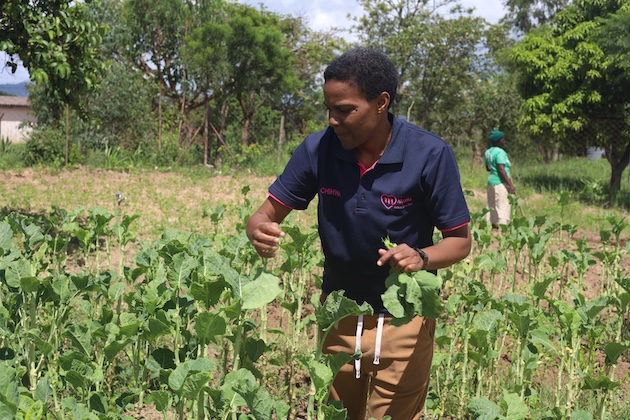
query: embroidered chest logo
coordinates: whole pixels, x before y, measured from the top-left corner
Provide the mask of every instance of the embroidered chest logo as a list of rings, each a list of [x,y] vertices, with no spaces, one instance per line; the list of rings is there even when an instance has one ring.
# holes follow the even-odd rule
[[[386,209],[394,209],[398,210],[406,208],[412,206],[414,200],[410,197],[406,198],[399,198],[393,195],[389,194],[381,194],[381,202]]]
[[[323,187],[319,189],[320,194],[325,195],[333,196],[339,198],[341,198],[341,194],[339,190],[332,188]]]

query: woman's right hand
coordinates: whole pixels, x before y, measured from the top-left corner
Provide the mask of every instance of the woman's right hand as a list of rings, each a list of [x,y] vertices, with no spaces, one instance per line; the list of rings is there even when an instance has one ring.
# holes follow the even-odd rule
[[[250,234],[250,239],[256,250],[259,255],[264,258],[272,258],[276,256],[276,253],[280,240],[285,234],[280,228],[278,223],[274,222],[261,222],[256,224]]]
[[[268,197],[261,206],[249,219],[247,223],[246,230],[247,236],[259,255],[264,258],[270,258],[275,257],[280,239],[286,234],[281,230],[279,225],[291,211],[291,209],[281,204],[274,199]]]

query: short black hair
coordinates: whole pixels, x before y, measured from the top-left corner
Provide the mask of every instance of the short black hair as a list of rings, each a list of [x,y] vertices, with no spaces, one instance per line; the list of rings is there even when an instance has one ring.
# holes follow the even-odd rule
[[[398,81],[397,72],[395,65],[386,55],[379,51],[372,48],[364,47],[356,47],[344,53],[340,56],[334,59],[326,68],[324,72],[324,81],[334,80],[354,83],[369,101],[379,96],[383,92],[388,92],[390,96],[390,102],[389,106],[391,106],[396,96]]]

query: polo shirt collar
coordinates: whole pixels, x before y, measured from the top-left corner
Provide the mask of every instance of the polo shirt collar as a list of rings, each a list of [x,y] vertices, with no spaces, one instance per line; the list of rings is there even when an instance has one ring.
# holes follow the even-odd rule
[[[395,118],[392,113],[388,113],[389,120],[392,125],[392,135],[384,153],[378,161],[379,164],[392,164],[404,162],[405,148],[405,137],[402,131],[403,122],[399,119]],[[336,141],[334,142],[335,154],[339,159],[349,162],[356,162],[357,158],[352,150],[347,150],[342,147],[340,142],[336,137],[331,127],[329,127],[330,132],[334,137]]]
[[[390,113],[388,113],[388,117],[392,125],[392,133],[390,141],[388,144],[384,153],[379,160],[378,163],[383,164],[392,164],[404,162],[405,148],[406,143],[404,134],[402,130],[403,123],[400,119],[396,118]]]

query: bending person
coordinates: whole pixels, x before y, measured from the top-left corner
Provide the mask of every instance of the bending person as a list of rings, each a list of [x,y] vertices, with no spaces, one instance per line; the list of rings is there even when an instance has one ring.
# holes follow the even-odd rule
[[[397,420],[418,420],[427,395],[432,358],[436,320],[418,317],[400,328],[390,325],[391,317],[384,308],[381,296],[386,291],[385,282],[391,268],[400,272],[431,271],[448,266],[466,257],[470,251],[469,212],[460,184],[458,167],[451,148],[437,136],[393,116],[389,111],[397,89],[397,70],[388,57],[372,49],[356,48],[336,58],[324,71],[324,103],[328,110],[329,128],[307,137],[295,151],[283,172],[269,188],[269,197],[249,219],[246,229],[247,235],[261,257],[274,257],[284,234],[279,225],[292,210],[306,209],[312,199],[318,195],[318,228],[324,255],[323,296],[339,289],[358,303],[368,302],[375,309],[375,315],[362,318],[354,316],[346,317],[327,336],[324,346],[325,353],[354,352],[359,339],[363,356],[357,370],[352,362],[344,366],[336,377],[331,392],[331,399],[342,400],[351,420],[389,416]],[[433,234],[435,227],[442,232],[443,240],[433,245]],[[385,250],[382,241],[387,236],[398,246]],[[362,325],[362,333],[357,335],[357,327]],[[374,356],[380,353],[380,363]]]

